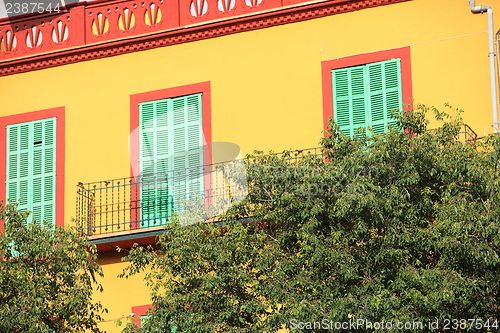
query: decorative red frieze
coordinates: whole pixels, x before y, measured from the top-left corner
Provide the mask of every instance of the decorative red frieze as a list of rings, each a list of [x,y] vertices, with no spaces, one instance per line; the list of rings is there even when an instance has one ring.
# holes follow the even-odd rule
[[[298,0],[147,0],[114,0],[88,3],[77,3],[55,15],[48,14],[28,15],[18,18],[0,20],[0,76],[8,75],[56,66],[182,43],[312,19],[347,12],[412,0],[331,0],[310,3]]]
[[[85,19],[83,23],[85,28],[85,43],[88,44],[144,34],[179,27],[179,12],[178,1],[158,0],[131,1],[117,0],[98,3],[93,3],[85,5]]]
[[[0,22],[0,61],[15,58],[22,57],[83,45],[85,45],[85,41],[81,23],[83,18],[83,7],[79,6],[74,8],[63,10],[57,15],[32,15],[16,20]]]
[[[214,20],[241,15],[257,12],[265,10],[283,7],[283,0],[179,0],[180,6],[180,25],[183,26]],[[300,2],[305,2],[304,0]]]

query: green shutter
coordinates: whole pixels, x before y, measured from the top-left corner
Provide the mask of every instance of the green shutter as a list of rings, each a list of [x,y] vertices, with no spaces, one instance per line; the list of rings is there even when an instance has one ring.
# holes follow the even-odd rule
[[[141,134],[140,139],[141,191],[141,227],[150,227],[164,225],[171,213],[172,206],[168,191],[169,185],[167,179],[161,173],[167,171],[167,160],[169,151],[168,142],[168,100],[161,100],[159,101],[143,103],[139,105],[140,109]]]
[[[201,94],[196,94],[172,99],[173,107],[173,146],[174,154],[173,169],[175,174],[174,179],[174,199],[177,204],[178,209],[182,210],[182,202],[186,200],[192,200],[197,197],[201,196],[203,188],[203,178],[202,174],[203,156],[202,145]]]
[[[143,326],[151,316],[152,315],[144,315],[146,316],[141,316],[140,319],[140,324],[141,326],[139,327],[143,327]]]
[[[393,59],[360,66],[332,70],[332,81],[334,101],[334,119],[342,132],[349,136],[354,137],[359,127],[371,127],[374,135],[386,132],[389,125],[395,128],[397,121],[391,117],[402,108],[402,95],[400,59]]]
[[[349,68],[334,70],[333,75],[334,117],[343,134],[353,137],[358,128],[366,126],[366,83],[365,70],[364,66],[358,66]]]
[[[398,111],[402,110],[402,104],[400,59],[393,59],[389,60],[367,65],[368,74],[370,83],[369,88],[369,106],[370,122],[369,124],[372,128],[374,134],[380,134],[387,131],[388,126],[395,127],[397,122],[393,117]]]
[[[11,125],[7,126],[7,199],[17,203],[20,210],[28,210],[32,212],[28,221],[35,221],[39,223],[44,220],[55,225],[55,203],[56,149],[56,117],[35,121]]]
[[[146,323],[151,317],[151,315],[140,316],[140,327],[143,328]],[[169,320],[168,324],[170,327],[170,332],[172,333],[176,333],[178,329],[174,324],[172,320]],[[158,329],[154,330],[157,331],[158,331]]]
[[[202,152],[201,94],[192,95],[143,103],[139,104],[141,125],[140,146],[140,160],[142,183],[141,194],[142,220],[141,227],[150,227],[167,223],[169,218],[174,210],[182,210],[183,202],[195,194],[199,196],[203,189],[202,164]]]

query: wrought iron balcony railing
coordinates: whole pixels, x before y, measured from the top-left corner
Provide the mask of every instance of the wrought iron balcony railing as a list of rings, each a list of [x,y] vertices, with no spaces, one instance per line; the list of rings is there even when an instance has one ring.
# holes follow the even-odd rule
[[[88,235],[104,234],[117,232],[159,227],[169,223],[175,212],[181,223],[188,223],[193,220],[205,220],[222,213],[244,197],[246,189],[244,179],[237,179],[236,173],[245,171],[242,160],[234,162],[223,163],[177,171],[167,171],[156,173],[143,174],[138,176],[84,184],[79,184],[77,194],[77,219],[82,221]]]
[[[119,232],[137,232],[167,225],[175,216],[181,224],[188,224],[208,220],[217,221],[219,216],[235,205],[243,200],[248,193],[246,175],[248,166],[257,161],[254,157],[174,171],[168,170],[155,173],[145,173],[138,176],[90,183],[79,183],[77,193],[77,219],[82,225],[88,236],[101,235]],[[308,156],[318,156],[324,154],[323,148],[313,148],[263,156],[278,155],[291,164]],[[474,145],[478,139],[476,134],[467,124],[459,134],[459,140]]]
[[[77,191],[77,218],[89,236],[123,232],[138,232],[157,227],[162,227],[171,222],[174,215],[182,225],[207,220],[216,221],[218,216],[236,204],[242,201],[247,194],[246,171],[246,165],[256,162],[252,157],[242,160],[237,160],[176,171],[165,171],[154,173],[143,174],[139,176],[89,183],[79,183]],[[282,155],[290,162],[301,159],[305,156],[321,154],[322,148],[309,149],[277,154]]]
[[[476,141],[480,139],[473,129],[468,125],[467,124],[463,124],[463,128],[459,134],[459,139],[475,147],[476,143]]]

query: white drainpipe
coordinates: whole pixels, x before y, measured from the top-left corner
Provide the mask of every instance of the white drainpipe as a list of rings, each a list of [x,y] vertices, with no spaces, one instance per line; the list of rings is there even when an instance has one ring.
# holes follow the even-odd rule
[[[492,98],[492,109],[493,123],[494,133],[499,133],[498,115],[497,92],[496,78],[495,71],[495,60],[494,42],[493,19],[493,12],[491,6],[475,6],[475,0],[469,0],[470,8],[473,14],[487,12],[488,16],[488,29],[489,49],[490,71],[491,92]]]

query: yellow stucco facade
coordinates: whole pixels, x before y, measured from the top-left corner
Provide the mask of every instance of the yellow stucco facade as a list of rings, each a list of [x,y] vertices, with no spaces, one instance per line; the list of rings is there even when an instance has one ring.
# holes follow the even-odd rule
[[[326,60],[410,46],[412,96],[416,102],[444,109],[445,102],[464,110],[464,120],[480,136],[492,133],[491,93],[489,76],[487,14],[472,14],[466,0],[412,0],[221,36],[41,69],[0,77],[0,117],[59,107],[65,108],[64,223],[69,225],[75,216],[76,185],[80,182],[91,182],[130,176],[129,136],[130,132],[130,95],[210,81],[212,142],[235,142],[246,155],[254,150],[275,151],[316,147],[323,133],[322,64]],[[106,277],[101,281],[105,290],[95,296],[109,311],[100,327],[110,333],[121,332],[113,321],[131,314],[131,307],[150,303],[147,289],[140,276],[127,279],[116,278],[125,266],[120,260],[121,254],[108,252],[101,255],[100,260]],[[500,27],[500,0],[490,0],[488,4],[496,10],[495,27]]]

